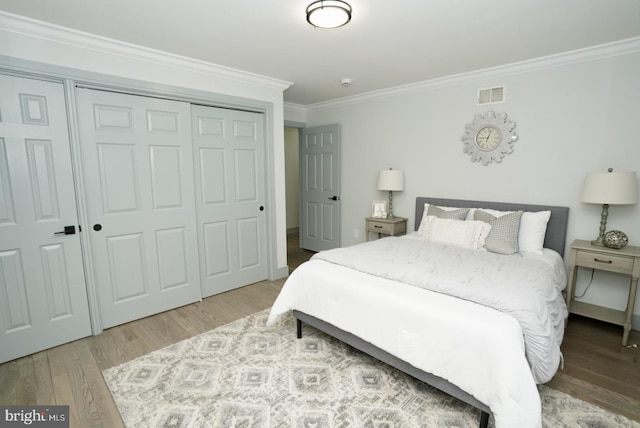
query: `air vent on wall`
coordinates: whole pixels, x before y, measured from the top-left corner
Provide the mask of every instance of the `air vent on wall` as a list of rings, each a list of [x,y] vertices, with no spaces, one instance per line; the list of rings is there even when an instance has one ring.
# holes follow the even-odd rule
[[[504,102],[505,88],[503,85],[498,87],[478,89],[478,105],[492,104]]]

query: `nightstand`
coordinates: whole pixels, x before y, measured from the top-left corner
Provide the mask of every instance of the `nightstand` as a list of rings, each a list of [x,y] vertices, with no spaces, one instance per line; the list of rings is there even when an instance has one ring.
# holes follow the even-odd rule
[[[633,314],[640,269],[640,247],[628,246],[621,249],[613,249],[605,247],[591,245],[590,241],[582,240],[575,240],[571,245],[570,268],[567,290],[567,307],[570,313],[576,314],[623,326],[622,346],[626,346],[632,325],[631,322]],[[621,311],[574,300],[576,278],[578,267],[582,267],[625,274],[631,276],[628,298],[625,311]]]
[[[381,218],[367,217],[365,220],[365,233],[366,241],[369,241],[369,232],[377,232],[379,237],[383,234],[391,236],[401,235],[406,233],[406,225],[407,219],[402,217],[386,218]]]

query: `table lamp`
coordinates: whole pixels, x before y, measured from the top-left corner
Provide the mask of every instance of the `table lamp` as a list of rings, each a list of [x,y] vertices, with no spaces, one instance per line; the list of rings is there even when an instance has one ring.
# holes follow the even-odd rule
[[[581,201],[587,203],[602,204],[602,208],[601,219],[598,237],[590,243],[593,245],[604,246],[604,236],[606,231],[606,227],[609,205],[631,205],[637,203],[637,179],[636,172],[613,172],[613,168],[609,168],[607,172],[595,172],[587,174],[583,185]]]
[[[392,170],[391,168],[387,170],[380,170],[378,178],[378,190],[387,191],[389,192],[389,199],[388,218],[394,218],[392,206],[392,191],[404,191],[404,176],[402,171],[398,170]]]

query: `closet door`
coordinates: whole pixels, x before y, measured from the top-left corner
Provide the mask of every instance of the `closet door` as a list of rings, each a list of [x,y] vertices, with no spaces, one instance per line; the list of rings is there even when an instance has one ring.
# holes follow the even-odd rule
[[[77,92],[83,170],[89,221],[86,230],[90,237],[93,264],[103,328],[117,325],[199,300],[201,296],[198,262],[192,148],[190,126],[190,107],[187,103],[79,88]]]
[[[263,114],[200,106],[192,106],[192,122],[196,176],[196,192],[200,248],[201,272],[203,296],[208,296],[267,279],[267,260],[265,203],[266,181],[264,163],[265,142],[263,132]]]
[[[79,235],[64,90],[63,84],[0,74],[0,363],[90,335],[91,330]],[[64,234],[65,226],[74,229],[74,234]]]

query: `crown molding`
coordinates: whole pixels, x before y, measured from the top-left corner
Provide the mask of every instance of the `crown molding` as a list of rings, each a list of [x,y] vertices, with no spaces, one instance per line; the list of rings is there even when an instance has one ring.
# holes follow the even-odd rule
[[[294,83],[249,72],[144,47],[40,21],[6,12],[0,10],[0,30],[35,38],[47,40],[62,44],[168,67],[200,73],[284,91]],[[633,53],[640,52],[640,37],[638,37],[525,61],[413,83],[303,106],[299,104],[285,103],[286,108],[300,112],[305,112],[353,104],[439,88],[484,79],[536,71]]]
[[[57,43],[100,52],[105,54],[112,55],[172,68],[199,73],[212,75],[223,78],[284,91],[293,83],[278,79],[190,58],[136,45],[104,37],[9,13],[0,10],[0,30],[29,37],[51,41]]]
[[[526,73],[618,56],[640,52],[640,36],[610,43],[548,56],[523,61],[515,63],[458,74],[389,88],[313,104],[305,106],[307,111],[312,111],[355,104],[363,102],[408,94],[476,81],[489,78],[498,78],[510,75]]]
[[[305,113],[306,111],[306,106],[299,104],[288,102],[284,102],[284,108],[288,110],[294,111],[300,113]]]

